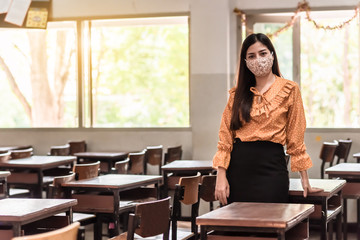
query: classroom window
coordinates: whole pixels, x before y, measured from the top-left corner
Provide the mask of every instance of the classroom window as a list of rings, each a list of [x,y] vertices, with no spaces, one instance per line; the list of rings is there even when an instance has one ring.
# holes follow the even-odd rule
[[[77,127],[77,96],[76,87],[77,79],[76,26],[75,22],[49,22],[47,30],[29,29],[0,28],[0,127],[5,128],[56,127]]]
[[[89,50],[90,63],[89,77],[85,85],[89,96],[85,104],[89,110],[85,120],[85,127],[119,127],[123,128],[162,127],[189,127],[189,30],[187,17],[160,17],[157,18],[123,19],[111,20],[94,20],[87,23],[89,30],[85,39],[90,39]]]
[[[313,23],[308,21],[304,16],[300,16],[293,27],[272,38],[272,40],[279,56],[280,69],[284,77],[295,81],[300,84],[307,122],[307,127],[314,128],[360,128],[360,64],[359,55],[360,51],[359,40],[359,20],[357,18],[344,27],[334,30],[325,30],[316,28]],[[290,18],[290,14],[283,14],[262,14],[249,16],[250,22],[247,27],[255,32],[269,33],[274,32],[275,27],[282,27]],[[324,25],[335,26],[349,19],[354,15],[354,11],[324,11],[318,12],[312,11],[311,15],[319,24]]]

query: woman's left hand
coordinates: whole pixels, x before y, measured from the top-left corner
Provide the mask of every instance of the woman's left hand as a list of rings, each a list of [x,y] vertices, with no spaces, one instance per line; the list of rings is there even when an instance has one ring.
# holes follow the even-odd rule
[[[303,189],[303,195],[306,199],[308,193],[315,193],[324,191],[324,190],[320,188],[312,187],[311,186],[308,179],[303,179],[302,177],[301,181]]]

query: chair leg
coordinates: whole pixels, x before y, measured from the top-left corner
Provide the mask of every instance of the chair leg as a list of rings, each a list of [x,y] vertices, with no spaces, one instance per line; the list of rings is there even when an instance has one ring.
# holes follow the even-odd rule
[[[323,161],[321,165],[321,179],[324,179],[324,168],[325,162]]]

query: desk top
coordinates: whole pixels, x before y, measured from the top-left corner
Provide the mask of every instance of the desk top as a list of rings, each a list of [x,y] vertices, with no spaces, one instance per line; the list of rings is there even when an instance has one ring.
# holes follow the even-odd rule
[[[329,168],[325,169],[325,173],[333,176],[337,176],[346,178],[347,177],[360,177],[360,164],[358,163],[342,163],[338,164]]]
[[[161,167],[162,170],[167,171],[172,171],[191,170],[195,170],[193,171],[200,170],[212,170],[212,160],[176,160],[172,162]]]
[[[0,168],[25,168],[42,169],[46,169],[55,167],[72,163],[72,162],[76,161],[76,157],[72,156],[39,156],[35,155],[28,158],[26,158],[10,160],[6,162],[0,162]]]
[[[360,158],[360,152],[358,153],[353,154],[353,157],[356,158]]]
[[[292,204],[270,203],[259,203],[239,202],[235,202],[228,205],[205,214],[196,218],[196,224],[201,225],[223,226],[250,227],[275,228],[287,230],[309,216],[314,210],[314,205],[310,204]]]
[[[128,152],[78,152],[80,153],[75,153],[74,155],[81,158],[94,159],[122,159],[127,157],[128,156]]]
[[[0,146],[0,151],[7,151],[14,150],[25,149],[33,147],[30,145],[25,145],[23,146]]]
[[[8,171],[0,171],[0,178],[4,178],[10,175],[11,173]]]
[[[345,180],[325,179],[309,179],[310,185],[313,187],[321,188],[325,190],[323,192],[313,193],[308,193],[308,196],[322,196],[326,197],[331,196],[339,191],[345,186],[346,182]],[[289,195],[294,196],[302,196],[303,194],[303,189],[301,183],[301,179],[292,179],[291,177],[290,182],[289,191]]]
[[[134,187],[147,185],[156,183],[162,180],[163,177],[159,175],[143,175],[121,174],[108,174],[106,175],[102,175],[94,178],[75,181],[64,183],[63,182],[62,187],[79,188],[79,187],[84,188],[96,188],[117,189],[126,189]]]
[[[23,198],[25,199],[17,198],[8,198],[0,200],[0,222],[22,222],[37,218],[54,213],[57,214],[58,212],[65,211],[69,208],[77,204],[77,199],[37,199]]]

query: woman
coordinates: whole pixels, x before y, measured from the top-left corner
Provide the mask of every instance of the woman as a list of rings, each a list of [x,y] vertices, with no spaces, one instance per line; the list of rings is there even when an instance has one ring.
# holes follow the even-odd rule
[[[291,157],[291,170],[300,172],[301,180],[305,198],[308,192],[317,192],[323,190],[310,187],[307,171],[312,165],[311,159],[307,153],[304,143],[304,134],[306,125],[304,112],[299,88],[295,82],[281,78],[276,52],[270,40],[266,35],[260,33],[248,36],[243,43],[241,51],[237,83],[237,87],[230,89],[230,96],[222,117],[219,135],[218,150],[213,159],[213,167],[218,169],[216,184],[215,197],[224,205],[235,201],[250,202],[288,202],[289,180],[283,145],[287,146],[287,152]]]

